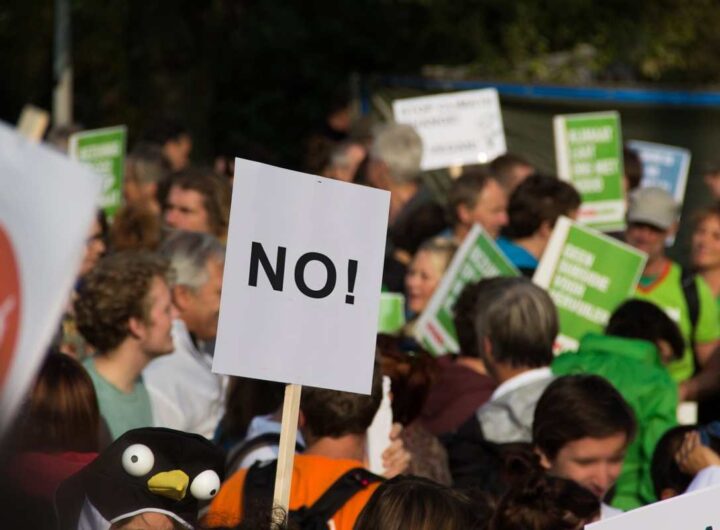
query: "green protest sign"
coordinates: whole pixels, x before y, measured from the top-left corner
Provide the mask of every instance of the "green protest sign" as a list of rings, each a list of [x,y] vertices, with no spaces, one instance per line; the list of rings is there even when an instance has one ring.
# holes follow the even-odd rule
[[[383,292],[380,297],[380,305],[378,327],[378,333],[384,333],[393,334],[399,332],[406,323],[405,316],[405,297],[401,294],[397,293]]]
[[[548,290],[558,310],[560,329],[556,349],[565,350],[576,349],[580,339],[588,332],[602,332],[612,312],[625,300],[633,295],[647,258],[644,253],[614,239],[575,223],[562,216],[557,222],[532,282]]]
[[[476,224],[471,229],[456,253],[441,281],[415,326],[414,334],[418,341],[430,352],[436,355],[460,352],[453,320],[453,307],[459,295],[467,284],[486,278],[501,276],[518,276],[519,272],[498,248],[490,237]]]
[[[623,166],[620,118],[618,112],[602,112],[554,116],[554,132],[558,177],[572,183],[581,195],[582,203],[577,220],[588,226],[606,232],[624,229],[625,205],[623,185]]]
[[[100,205],[108,217],[112,218],[122,202],[122,184],[124,172],[124,163],[126,147],[126,126],[119,126],[75,133],[71,136],[69,145],[70,157],[86,165],[103,178],[102,196]]]

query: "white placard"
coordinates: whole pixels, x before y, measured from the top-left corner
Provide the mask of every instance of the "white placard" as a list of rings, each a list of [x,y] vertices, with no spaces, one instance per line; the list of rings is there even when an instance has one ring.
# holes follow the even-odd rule
[[[427,170],[472,164],[487,163],[506,152],[506,143],[497,89],[489,88],[454,93],[397,100],[392,103],[396,122],[411,125],[416,129],[423,141],[423,156],[421,168]]]
[[[99,198],[100,183],[95,175],[81,165],[46,147],[29,142],[6,125],[0,124],[0,431],[5,427],[14,414],[25,393],[53,335],[59,328],[61,316],[66,304],[84,254],[85,244]]]
[[[718,510],[718,501],[720,501],[720,486],[718,486],[686,494],[636,509],[619,516],[614,517],[586,526],[586,530],[720,530],[720,510]]]
[[[291,171],[236,158],[235,175],[218,333],[213,365],[213,372],[368,394],[371,388],[389,205],[389,192]]]

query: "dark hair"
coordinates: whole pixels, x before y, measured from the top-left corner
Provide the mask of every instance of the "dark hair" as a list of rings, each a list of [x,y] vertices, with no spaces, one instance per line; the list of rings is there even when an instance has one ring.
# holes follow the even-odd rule
[[[19,449],[23,451],[54,452],[97,452],[99,448],[99,434],[100,416],[97,398],[93,384],[89,376],[80,363],[68,355],[52,352],[45,359],[38,374],[20,419],[19,430]]]
[[[685,344],[680,330],[675,322],[661,309],[651,302],[636,299],[632,299],[625,302],[616,309],[611,316],[606,328],[606,334],[621,337],[646,340],[655,344],[660,340],[666,340],[672,348],[674,359],[682,358]]]
[[[391,380],[393,421],[406,426],[413,422],[420,414],[427,398],[436,373],[436,360],[428,352],[418,348],[413,351],[408,351],[402,347],[402,339],[381,333],[377,338],[377,346],[383,375],[388,376]]]
[[[178,121],[170,118],[166,118],[160,120],[150,129],[144,134],[143,138],[146,142],[157,144],[161,146],[170,141],[176,141],[182,136],[190,136],[190,131],[185,125]]]
[[[281,383],[241,377],[233,377],[230,382],[227,396],[225,413],[220,423],[220,432],[221,438],[217,441],[221,445],[244,439],[251,421],[256,416],[270,414],[278,410],[283,402],[284,385]]]
[[[110,243],[113,251],[136,250],[156,250],[159,246],[162,234],[162,225],[159,216],[145,205],[135,204],[126,204],[117,212],[110,231]]]
[[[476,331],[475,332],[474,314],[477,296],[479,292],[483,287],[478,283],[469,283],[462,290],[453,307],[453,321],[456,331],[457,338],[460,350],[459,354],[465,356],[475,358],[481,358]]]
[[[481,167],[475,166],[464,167],[463,174],[458,179],[452,182],[447,194],[447,217],[448,221],[451,226],[455,225],[460,222],[457,210],[462,205],[469,209],[473,209],[477,203],[479,196],[491,180],[487,173]]]
[[[629,147],[625,146],[623,148],[623,155],[624,173],[628,183],[628,192],[629,192],[639,187],[643,176],[643,167],[641,159],[637,151]]]
[[[540,398],[535,409],[532,433],[534,445],[550,460],[554,459],[558,453],[566,444],[584,438],[604,438],[621,433],[626,434],[626,444],[630,444],[636,433],[636,421],[633,411],[619,392],[605,379],[599,376],[583,374],[559,377],[550,384]]]
[[[492,346],[492,357],[494,362],[505,363],[515,367],[526,367],[531,368],[548,366],[553,360],[552,346],[558,333],[558,318],[554,303],[546,291],[530,282],[526,277],[497,277],[482,280],[478,283],[472,316],[475,327],[478,349],[485,356],[483,341],[488,338]]]
[[[507,188],[511,185],[514,178],[514,169],[519,166],[522,167],[533,167],[531,163],[524,158],[518,155],[509,153],[496,157],[488,166],[490,174],[494,177],[506,188]]]
[[[521,483],[513,487],[501,498],[488,526],[488,530],[580,530],[600,515],[600,502],[591,492],[572,481],[538,472]]]
[[[657,443],[653,454],[650,471],[655,494],[659,500],[664,489],[673,489],[678,495],[686,491],[694,477],[681,471],[675,459],[675,455],[682,445],[686,433],[696,430],[697,426],[691,425],[680,425],[666,431]]]
[[[720,204],[716,203],[700,209],[694,212],[692,216],[692,220],[694,228],[697,228],[698,225],[703,222],[707,219],[711,217],[715,217],[720,219]]]
[[[133,317],[147,322],[151,302],[148,296],[154,277],[167,278],[169,267],[167,261],[156,254],[145,251],[125,251],[103,258],[85,278],[78,290],[78,297],[74,304],[78,329],[84,338],[102,354],[117,347],[129,335],[129,319]]]
[[[479,522],[475,515],[474,507],[470,499],[457,491],[424,478],[413,476],[399,476],[380,485],[371,497],[361,512],[353,528],[355,530],[471,530],[480,528]]]
[[[548,223],[552,229],[560,215],[567,215],[579,208],[581,201],[580,195],[571,184],[553,177],[534,175],[529,177],[520,184],[511,195],[508,206],[509,224],[503,228],[503,234],[510,239],[517,239],[531,236],[537,232],[543,223]]]
[[[231,192],[227,179],[216,175],[211,170],[207,170],[192,167],[176,171],[170,176],[168,194],[165,198],[166,203],[170,191],[175,187],[185,190],[197,191],[203,198],[203,206],[207,213],[210,229],[215,236],[222,239],[226,236],[229,223]]]
[[[316,438],[328,437],[335,438],[350,434],[363,434],[369,428],[382,400],[382,379],[380,367],[376,361],[374,369],[371,395],[366,395],[309,387],[303,387],[300,407],[305,419],[305,428]]]

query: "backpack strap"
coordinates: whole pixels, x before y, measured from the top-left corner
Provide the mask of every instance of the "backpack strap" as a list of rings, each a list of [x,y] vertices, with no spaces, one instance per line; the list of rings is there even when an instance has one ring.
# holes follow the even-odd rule
[[[378,476],[363,468],[355,468],[346,472],[334,482],[312,506],[299,509],[290,513],[291,519],[304,529],[321,528],[327,528],[327,523],[332,517],[339,510],[356,494],[374,483],[384,481],[382,477]]]
[[[279,446],[280,440],[280,432],[267,432],[252,438],[244,440],[235,445],[229,450],[226,462],[226,475],[228,476],[237,470],[245,457],[255,450],[264,447]],[[296,452],[302,452],[304,448],[299,442],[296,442]]]
[[[696,328],[699,320],[700,306],[699,294],[696,281],[696,276],[694,272],[687,268],[683,268],[681,274],[681,286],[688,310],[689,319],[691,325],[690,342],[689,346],[694,350],[695,339],[696,335]]]
[[[277,464],[277,459],[269,462],[256,462],[248,469],[243,487],[243,513],[271,513]]]

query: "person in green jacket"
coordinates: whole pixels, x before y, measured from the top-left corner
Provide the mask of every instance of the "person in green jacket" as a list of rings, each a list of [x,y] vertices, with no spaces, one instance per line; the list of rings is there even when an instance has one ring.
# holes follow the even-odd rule
[[[617,481],[612,505],[623,510],[632,509],[656,501],[650,470],[650,466],[655,446],[665,431],[677,425],[676,412],[678,401],[677,385],[672,379],[663,364],[681,357],[685,344],[677,326],[661,309],[649,302],[638,300],[629,300],[620,306],[612,315],[606,328],[606,334],[588,334],[581,340],[578,351],[565,353],[555,358],[551,369],[556,376],[583,373],[600,375],[610,381],[631,406],[638,420],[638,435],[628,448],[621,474]]]

